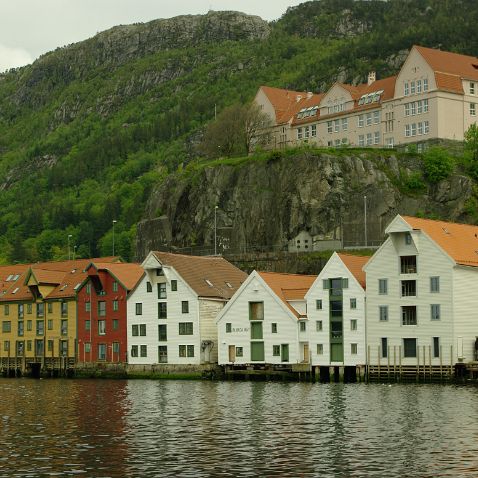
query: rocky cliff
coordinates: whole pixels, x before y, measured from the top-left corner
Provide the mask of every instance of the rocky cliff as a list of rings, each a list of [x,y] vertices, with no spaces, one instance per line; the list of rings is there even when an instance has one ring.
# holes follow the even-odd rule
[[[319,239],[342,239],[348,245],[362,245],[364,238],[364,196],[367,197],[368,244],[382,240],[384,228],[395,214],[425,215],[467,221],[467,206],[473,195],[473,183],[468,177],[455,174],[436,185],[426,185],[419,191],[410,191],[407,187],[408,178],[421,168],[420,159],[404,154],[400,155],[375,152],[340,152],[333,154],[316,151],[306,151],[290,155],[273,154],[263,157],[190,167],[184,172],[171,176],[152,193],[147,208],[147,218],[139,224],[136,250],[139,260],[152,248],[171,247],[213,250],[214,238],[215,205],[219,248],[226,247],[225,251],[282,250],[287,247],[288,242],[304,231]]]

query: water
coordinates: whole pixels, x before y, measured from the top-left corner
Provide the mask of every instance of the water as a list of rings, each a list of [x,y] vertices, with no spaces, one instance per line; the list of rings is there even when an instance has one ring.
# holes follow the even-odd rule
[[[478,388],[435,385],[351,385],[333,384],[176,381],[50,380],[0,379],[0,477],[204,477],[208,476],[353,477],[478,477]]]

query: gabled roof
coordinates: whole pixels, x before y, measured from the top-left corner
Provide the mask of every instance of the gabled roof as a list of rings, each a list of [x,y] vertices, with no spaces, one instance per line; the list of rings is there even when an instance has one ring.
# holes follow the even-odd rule
[[[0,301],[19,301],[17,300],[29,301],[34,299],[26,281],[32,273],[40,285],[43,284],[57,286],[44,298],[53,299],[72,297],[76,295],[75,287],[83,282],[87,276],[85,269],[88,264],[99,259],[77,259],[72,260],[53,262],[47,262],[14,266],[7,266],[13,269],[16,268],[23,271],[18,279],[12,282],[5,282],[4,286],[1,290]],[[103,262],[112,262],[119,261],[120,257],[102,257],[99,260]],[[0,285],[2,276],[2,268],[0,268]]]
[[[133,290],[141,279],[145,273],[143,268],[139,264],[133,263],[116,263],[96,262],[92,262],[87,268],[88,271],[92,267],[99,271],[104,270],[112,274],[124,287],[128,291]]]
[[[438,88],[462,93],[463,89],[461,79],[464,78],[478,81],[478,58],[471,56],[454,53],[415,45],[414,47],[420,54],[434,71],[437,85]]]
[[[478,226],[465,224],[461,224],[435,220],[425,219],[408,216],[401,216],[414,230],[419,230],[423,231],[457,263],[462,265],[478,267]]]
[[[276,295],[292,312],[296,317],[300,318],[301,316],[297,310],[291,305],[289,301],[300,300],[305,300],[305,295],[312,285],[317,277],[316,275],[309,275],[291,274],[268,272],[259,272],[258,274]]]
[[[283,89],[266,86],[262,86],[260,87],[271,103],[274,108],[276,117],[276,123],[281,124],[286,123],[303,108],[318,105],[323,95],[319,94],[314,94],[310,95],[309,93]]]
[[[208,298],[217,298],[229,300],[239,288],[248,275],[223,258],[218,256],[193,256],[169,253],[157,251],[153,251],[154,257],[164,266],[173,267],[198,296]]]
[[[337,254],[344,264],[346,266],[362,287],[365,291],[366,285],[366,276],[363,268],[370,259],[370,256],[358,256],[349,254],[341,253],[337,253]]]

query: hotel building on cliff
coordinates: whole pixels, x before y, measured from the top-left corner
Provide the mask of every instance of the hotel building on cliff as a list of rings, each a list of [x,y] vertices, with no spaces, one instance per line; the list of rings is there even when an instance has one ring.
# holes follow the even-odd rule
[[[260,86],[254,101],[271,117],[272,123],[268,147],[274,149],[306,143],[328,147],[350,146],[361,147],[396,147],[416,144],[420,152],[426,143],[442,141],[463,141],[466,130],[476,121],[478,97],[478,58],[419,46],[413,46],[398,75],[376,80],[376,73],[370,72],[367,83],[354,86],[337,82],[325,93],[317,94]]]

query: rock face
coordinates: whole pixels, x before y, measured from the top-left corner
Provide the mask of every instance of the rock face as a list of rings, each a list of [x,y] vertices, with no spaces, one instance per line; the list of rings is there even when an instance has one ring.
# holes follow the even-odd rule
[[[219,249],[237,252],[247,252],[253,250],[283,250],[302,230],[318,238],[343,238],[345,245],[361,245],[364,237],[364,196],[367,197],[367,223],[369,244],[381,241],[385,227],[395,214],[423,214],[463,221],[467,219],[464,211],[467,200],[472,196],[472,181],[467,177],[456,175],[428,189],[422,194],[406,194],[397,184],[420,166],[413,158],[398,158],[394,155],[380,156],[365,153],[358,155],[345,154],[337,155],[306,153],[295,156],[277,157],[272,155],[270,160],[250,160],[238,165],[219,165],[171,176],[152,194],[147,209],[147,217],[138,226],[136,254],[138,259],[143,258],[151,248],[174,246],[178,248],[197,247],[196,253],[203,247],[212,251],[214,243],[215,205]],[[164,241],[169,237],[171,242]]]

